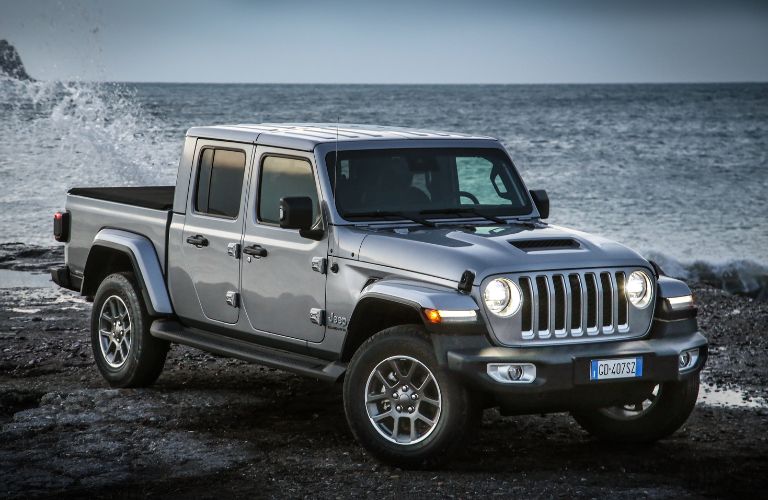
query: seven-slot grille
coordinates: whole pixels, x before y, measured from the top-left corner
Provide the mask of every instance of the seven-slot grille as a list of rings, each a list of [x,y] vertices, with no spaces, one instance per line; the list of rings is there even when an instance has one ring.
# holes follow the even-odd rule
[[[523,340],[542,339],[563,339],[602,335],[625,334],[629,332],[628,309],[628,302],[624,292],[624,286],[628,275],[627,271],[602,270],[600,271],[575,271],[534,274],[522,276],[517,279],[523,296],[521,313],[522,327],[522,336]]]

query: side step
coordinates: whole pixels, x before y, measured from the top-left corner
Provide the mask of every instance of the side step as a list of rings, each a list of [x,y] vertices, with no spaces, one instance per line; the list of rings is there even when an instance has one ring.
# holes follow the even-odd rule
[[[346,363],[332,362],[308,356],[262,346],[236,339],[210,333],[200,329],[187,327],[174,320],[164,319],[158,319],[153,322],[150,328],[150,333],[155,337],[196,348],[213,353],[259,364],[330,382],[337,382],[343,375],[346,369]]]

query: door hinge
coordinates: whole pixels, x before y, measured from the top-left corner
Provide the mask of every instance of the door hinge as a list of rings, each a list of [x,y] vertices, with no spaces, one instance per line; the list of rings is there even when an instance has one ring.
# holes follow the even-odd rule
[[[226,303],[230,306],[235,308],[239,307],[239,293],[238,293],[234,291],[227,291],[226,294]]]
[[[312,270],[321,274],[326,274],[327,259],[322,257],[313,257],[311,263]]]
[[[310,321],[315,324],[319,325],[323,325],[325,321],[325,311],[321,309],[317,308],[312,308],[309,313]]]
[[[227,246],[227,252],[228,256],[238,259],[240,258],[240,244],[238,243],[229,243]]]

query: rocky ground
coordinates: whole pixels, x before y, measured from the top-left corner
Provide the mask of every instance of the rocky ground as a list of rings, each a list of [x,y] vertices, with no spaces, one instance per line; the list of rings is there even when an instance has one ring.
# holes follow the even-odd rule
[[[19,250],[4,245],[0,253],[0,497],[81,496],[141,497],[154,494],[170,497],[215,497],[232,495],[266,497],[451,497],[488,496],[635,497],[765,496],[768,486],[768,421],[767,392],[768,304],[730,295],[710,287],[697,286],[701,328],[711,340],[711,356],[705,372],[706,389],[688,424],[670,438],[652,446],[610,446],[591,440],[567,414],[507,418],[487,410],[476,442],[459,460],[439,471],[408,471],[378,464],[358,447],[346,427],[339,388],[259,366],[213,356],[181,346],[172,347],[164,373],[152,389],[110,390],[94,367],[87,330],[90,305],[75,295],[7,270],[39,271],[62,256],[44,249]],[[7,289],[3,282],[23,285]]]

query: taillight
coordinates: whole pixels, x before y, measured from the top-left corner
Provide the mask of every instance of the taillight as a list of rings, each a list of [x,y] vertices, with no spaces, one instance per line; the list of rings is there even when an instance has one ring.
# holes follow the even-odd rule
[[[56,212],[54,215],[53,228],[53,232],[55,240],[61,242],[67,242],[69,239],[70,213],[66,211],[62,212]]]

